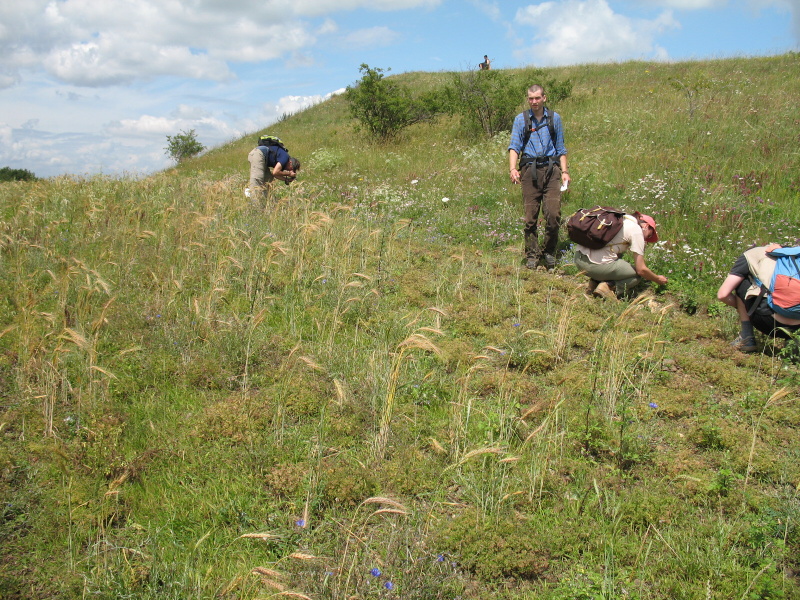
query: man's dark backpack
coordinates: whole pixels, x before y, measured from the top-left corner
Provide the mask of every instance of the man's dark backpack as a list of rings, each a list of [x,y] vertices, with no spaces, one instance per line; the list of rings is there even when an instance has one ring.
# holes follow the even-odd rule
[[[580,209],[574,213],[567,219],[566,226],[569,239],[575,243],[590,249],[600,249],[606,246],[622,228],[623,224],[624,212],[613,208],[597,206],[591,209]]]
[[[288,152],[288,149],[281,139],[276,136],[270,135],[261,135],[258,139],[258,146],[269,148],[266,152],[263,151],[267,165],[275,165],[277,153],[277,148],[280,148]]]
[[[289,152],[287,148],[280,138],[276,136],[270,135],[261,135],[258,139],[258,146],[264,146],[269,147],[276,146],[281,148]]]

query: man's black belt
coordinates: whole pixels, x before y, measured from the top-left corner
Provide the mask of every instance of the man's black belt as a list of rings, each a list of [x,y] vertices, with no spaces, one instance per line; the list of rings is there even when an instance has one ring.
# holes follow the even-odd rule
[[[520,160],[520,168],[528,165],[532,163],[535,163],[537,167],[542,167],[547,166],[552,163],[550,161],[555,161],[555,157],[551,157],[535,158],[527,156],[523,156]]]

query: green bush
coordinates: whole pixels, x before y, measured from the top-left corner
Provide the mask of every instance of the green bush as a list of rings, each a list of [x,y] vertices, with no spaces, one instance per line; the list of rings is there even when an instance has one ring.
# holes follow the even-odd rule
[[[9,167],[0,168],[0,182],[7,181],[32,181],[37,179],[34,173],[25,169],[13,169]]]
[[[425,94],[415,100],[409,90],[395,82],[384,79],[384,69],[372,68],[363,63],[359,69],[363,76],[355,86],[348,86],[345,97],[349,103],[351,114],[367,132],[371,138],[381,141],[385,141],[394,138],[405,128],[416,123],[432,119],[440,110],[437,94],[431,93]]]
[[[549,567],[549,554],[533,531],[526,527],[524,523],[506,516],[491,524],[476,524],[476,515],[468,512],[452,521],[445,529],[440,540],[440,546],[457,558],[460,565],[484,582],[496,582],[508,578],[533,581],[543,578]]]
[[[470,71],[470,72],[454,74],[452,85],[446,88],[446,96],[450,113],[460,115],[462,128],[467,135],[473,136],[481,134],[489,138],[502,131],[508,131],[515,115],[519,112],[520,92],[513,84],[512,76],[502,71]]]
[[[206,147],[197,140],[195,129],[192,129],[187,132],[181,130],[181,133],[174,136],[167,135],[167,140],[168,144],[165,148],[165,153],[172,159],[179,163],[186,159],[200,154]]]
[[[523,110],[523,104],[526,91],[531,85],[538,84],[543,86],[546,92],[549,106],[555,106],[572,95],[572,82],[568,79],[561,81],[553,78],[545,79],[543,70],[533,69],[514,74],[503,71],[475,71],[454,74],[451,85],[444,88],[448,114],[460,115],[461,129],[466,136],[483,136],[491,138],[502,132],[509,131],[516,115]]]

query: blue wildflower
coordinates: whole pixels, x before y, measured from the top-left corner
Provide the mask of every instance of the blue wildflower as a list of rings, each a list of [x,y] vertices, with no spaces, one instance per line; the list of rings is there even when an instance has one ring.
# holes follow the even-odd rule
[[[297,527],[304,528],[306,524],[306,523],[304,519],[300,519],[296,521],[295,524]]]
[[[373,577],[378,577],[381,575],[381,571],[377,568],[373,568],[370,572]]]
[[[649,405],[649,407],[654,409],[658,408],[658,405],[654,402],[650,402]]]
[[[437,562],[442,562],[446,559],[445,558],[443,554],[439,554],[437,557]]]
[[[389,590],[391,590],[394,588],[394,584],[390,581],[386,581],[384,584],[384,587]]]

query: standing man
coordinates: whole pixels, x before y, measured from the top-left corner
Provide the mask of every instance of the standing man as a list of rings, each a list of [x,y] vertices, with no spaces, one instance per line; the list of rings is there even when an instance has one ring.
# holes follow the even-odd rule
[[[248,160],[250,164],[250,171],[249,186],[251,197],[258,200],[264,199],[266,192],[266,185],[274,179],[282,180],[288,185],[296,179],[297,172],[300,168],[300,164],[297,159],[290,157],[283,144],[277,144],[271,136],[263,136],[258,139],[257,146],[248,155]]]
[[[524,239],[527,267],[533,269],[542,261],[549,272],[553,271],[556,263],[555,256],[558,240],[558,232],[561,222],[561,190],[566,188],[570,182],[561,116],[546,107],[546,95],[542,85],[532,85],[527,92],[527,100],[531,109],[517,115],[513,125],[509,147],[509,162],[511,182],[515,184],[521,183],[524,209]],[[544,254],[539,244],[537,225],[540,209],[545,219]]]

